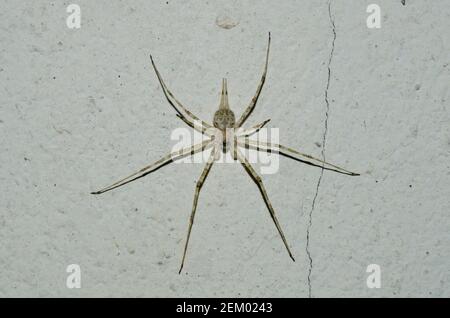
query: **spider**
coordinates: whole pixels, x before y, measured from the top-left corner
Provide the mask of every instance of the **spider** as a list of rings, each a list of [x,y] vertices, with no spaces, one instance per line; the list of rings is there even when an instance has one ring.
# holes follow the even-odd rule
[[[223,78],[219,108],[214,115],[212,125],[200,119],[179,102],[165,84],[155,64],[152,56],[150,55],[151,62],[163,92],[167,100],[176,112],[177,116],[189,126],[210,138],[200,143],[173,152],[163,157],[157,161],[122,179],[98,191],[92,192],[90,194],[101,194],[119,187],[141,178],[175,161],[213,148],[208,158],[205,166],[196,184],[191,214],[179,272],[179,275],[183,268],[199,197],[202,187],[215,161],[219,160],[220,152],[233,154],[233,159],[239,161],[251,178],[256,184],[285,247],[291,259],[295,262],[281,227],[271,203],[261,178],[246,158],[241,152],[239,148],[251,149],[263,152],[278,154],[303,163],[347,175],[354,176],[360,175],[309,155],[300,152],[279,144],[262,142],[256,142],[247,138],[256,133],[270,121],[270,119],[247,129],[242,129],[243,125],[254,110],[266,79],[271,38],[269,32],[264,70],[255,94],[246,109],[236,122],[234,112],[230,109],[228,101],[227,80]]]

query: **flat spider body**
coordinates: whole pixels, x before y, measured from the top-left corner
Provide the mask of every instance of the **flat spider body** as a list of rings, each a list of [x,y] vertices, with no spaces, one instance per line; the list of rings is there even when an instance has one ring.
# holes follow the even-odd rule
[[[218,128],[219,130],[224,131],[228,128],[234,128],[235,126],[235,116],[233,111],[229,109],[220,109],[215,112],[213,121],[214,127]]]
[[[246,138],[256,133],[270,121],[268,120],[246,129],[240,129],[254,109],[259,97],[266,78],[270,45],[271,38],[269,34],[265,65],[261,79],[254,96],[245,110],[237,121],[233,112],[229,107],[228,100],[227,81],[223,78],[219,109],[215,112],[212,125],[201,120],[180,103],[166,86],[151,56],[150,56],[152,64],[166,99],[175,110],[179,118],[192,128],[210,137],[210,139],[186,148],[168,154],[157,161],[122,179],[98,191],[90,193],[95,194],[101,194],[141,178],[177,160],[213,148],[209,158],[196,185],[192,209],[179,273],[180,273],[184,265],[187,249],[195,216],[200,191],[214,162],[219,159],[217,155],[220,150],[227,152],[233,142],[234,146],[233,157],[238,160],[258,187],[275,226],[291,259],[295,261],[284,235],[261,178],[238,147],[265,152],[275,153],[309,165],[351,176],[357,176],[358,174],[347,170],[309,155],[279,144],[258,142]],[[215,140],[217,129],[222,139],[221,145]]]
[[[215,112],[213,120],[213,126],[220,130],[224,131],[228,128],[235,128],[235,117],[234,112],[230,109],[228,101],[227,80],[223,79],[222,83],[221,100],[220,99],[219,109]]]
[[[225,154],[230,148],[230,144],[233,140],[233,136],[229,136],[230,131],[234,133],[235,123],[236,125],[234,112],[230,108],[228,102],[227,80],[223,78],[222,85],[221,98],[218,110],[214,113],[213,123],[214,127],[218,129],[221,135],[222,143],[222,150]]]

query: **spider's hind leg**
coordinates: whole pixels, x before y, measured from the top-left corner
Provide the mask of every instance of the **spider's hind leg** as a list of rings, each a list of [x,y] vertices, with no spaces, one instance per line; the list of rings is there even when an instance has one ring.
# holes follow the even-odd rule
[[[152,56],[150,55],[151,62],[158,79],[161,87],[166,98],[170,105],[174,108],[177,113],[178,117],[184,121],[188,125],[200,132],[204,133],[208,129],[212,128],[212,126],[200,119],[186,108],[173,94],[169,89],[165,83],[155,64]]]
[[[271,36],[269,31],[269,33],[268,42],[267,47],[265,64],[263,73],[255,94],[251,101],[239,119],[236,124],[236,127],[240,128],[253,111],[256,106],[258,100],[266,79],[267,74],[268,62],[270,48]]]

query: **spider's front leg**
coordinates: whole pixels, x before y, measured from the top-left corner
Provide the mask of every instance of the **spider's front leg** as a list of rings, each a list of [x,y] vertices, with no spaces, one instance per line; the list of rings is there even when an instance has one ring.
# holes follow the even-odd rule
[[[275,212],[270,201],[267,193],[261,178],[256,172],[252,166],[244,156],[240,153],[238,149],[236,149],[236,154],[238,159],[246,171],[258,187],[260,191],[264,201],[269,211],[271,217],[285,246],[288,253],[291,259],[295,262],[295,260],[290,250],[287,242],[278,220],[275,214]]]
[[[184,157],[195,154],[206,149],[212,145],[212,140],[206,140],[201,143],[175,151],[163,157],[157,161],[124,178],[98,191],[91,192],[91,194],[101,194],[119,187],[129,183],[145,176],[159,169],[164,166]]]
[[[359,176],[360,174],[350,171],[335,165],[309,155],[279,144],[269,143],[257,141],[249,140],[248,139],[244,141],[246,142],[238,141],[238,145],[245,148],[250,149],[272,153],[276,153],[297,161],[310,165],[332,171],[352,176]]]
[[[196,184],[195,192],[194,197],[191,215],[190,216],[188,229],[187,236],[184,248],[182,260],[181,265],[179,271],[179,275],[183,268],[185,260],[188,245],[194,220],[200,192],[203,185],[210,171],[215,160],[216,153],[219,152],[220,156],[220,148],[213,147],[212,151],[204,168],[201,175]]]

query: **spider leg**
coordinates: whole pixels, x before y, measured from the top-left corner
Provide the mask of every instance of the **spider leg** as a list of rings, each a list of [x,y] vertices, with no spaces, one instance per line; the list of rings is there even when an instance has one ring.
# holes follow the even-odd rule
[[[265,203],[270,213],[272,219],[279,233],[284,244],[291,259],[295,262],[295,260],[290,250],[282,230],[280,225],[276,217],[275,212],[270,201],[268,196],[261,178],[256,172],[246,158],[236,149],[238,159],[241,163],[247,172],[258,187],[261,193]]]
[[[176,111],[181,119],[190,126],[199,131],[204,132],[207,128],[211,128],[211,125],[201,120],[181,104],[167,87],[162,78],[155,64],[151,55],[150,56],[151,62],[159,81],[164,94],[169,103]],[[181,108],[187,115],[187,116],[181,112],[179,108]],[[177,103],[178,107],[174,104]]]
[[[361,174],[352,172],[340,167],[309,155],[287,147],[279,144],[275,144],[262,142],[257,142],[250,140],[246,140],[246,142],[238,142],[239,145],[243,147],[271,153],[276,153],[297,161],[310,165],[322,168],[328,170],[352,176],[357,176]]]
[[[236,161],[238,160],[237,155],[237,147],[238,145],[237,136],[234,136],[233,140],[233,144],[232,149],[233,160]]]
[[[214,147],[200,177],[197,182],[196,185],[193,203],[192,210],[189,221],[187,236],[185,243],[183,254],[181,265],[179,271],[179,275],[183,268],[185,260],[188,245],[193,224],[197,206],[199,195],[202,187],[213,164],[215,160],[215,152],[218,150]]]
[[[266,57],[265,65],[263,73],[255,94],[250,103],[246,109],[237,122],[236,125],[237,128],[241,127],[242,125],[250,115],[254,109],[258,100],[260,94],[262,89],[265,82],[267,72],[268,62],[269,53],[271,38],[270,33],[269,31],[268,43]]]
[[[238,132],[237,137],[249,137],[254,134],[259,132],[259,130],[263,128],[270,120],[271,119],[268,119],[263,122],[256,125],[248,129]]]
[[[157,161],[124,178],[98,191],[92,192],[90,194],[101,194],[124,185],[131,182],[143,177],[157,170],[162,167],[171,163],[177,160],[204,150],[211,144],[211,140],[206,140],[201,143],[193,145],[194,146],[184,148],[178,151],[173,152],[163,157]]]
[[[192,122],[194,123],[188,121],[185,117],[182,116],[177,113],[176,116],[182,120],[186,124],[192,128],[210,137],[212,137],[216,135],[216,129],[214,128],[206,128],[201,126],[201,123],[197,122],[198,121]]]

